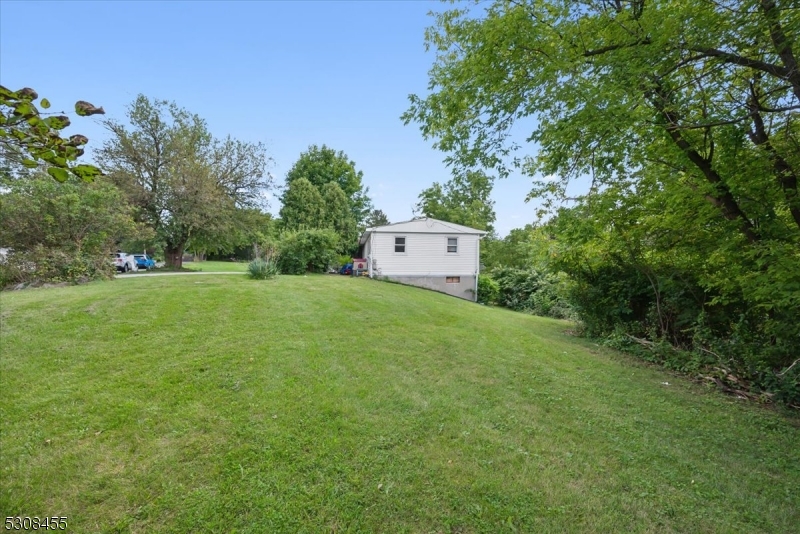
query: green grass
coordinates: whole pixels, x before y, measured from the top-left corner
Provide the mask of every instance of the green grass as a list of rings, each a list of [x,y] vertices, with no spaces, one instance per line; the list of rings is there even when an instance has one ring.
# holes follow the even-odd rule
[[[204,261],[202,262],[186,262],[182,264],[185,269],[208,272],[247,272],[247,267],[249,262],[212,261]]]
[[[727,397],[565,333],[568,323],[484,307],[424,290],[340,276],[281,277],[264,282],[235,277],[186,277],[137,278],[66,288],[3,293],[0,378],[0,516],[67,515],[72,532],[740,532],[795,532],[800,520],[800,432],[795,418]]]

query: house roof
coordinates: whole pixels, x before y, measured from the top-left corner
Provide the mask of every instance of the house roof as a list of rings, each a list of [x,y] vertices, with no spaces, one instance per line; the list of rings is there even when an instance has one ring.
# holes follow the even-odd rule
[[[360,244],[364,244],[371,233],[420,233],[443,234],[455,234],[486,235],[488,232],[449,222],[427,217],[423,217],[410,220],[372,228],[367,228],[361,236],[359,242]]]

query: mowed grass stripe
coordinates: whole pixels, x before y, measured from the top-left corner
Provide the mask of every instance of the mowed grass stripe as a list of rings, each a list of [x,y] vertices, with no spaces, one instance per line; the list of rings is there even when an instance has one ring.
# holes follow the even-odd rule
[[[424,290],[340,276],[283,277],[262,283],[236,277],[175,277],[142,278],[58,289],[2,293],[1,417],[0,510],[6,515],[68,515],[76,532],[321,532],[612,532],[791,532],[800,518],[800,433],[794,419],[756,406],[744,404],[564,333],[569,324],[485,307]]]
[[[199,262],[186,262],[182,264],[183,268],[193,270],[207,272],[247,272],[248,262],[238,261],[234,262],[228,261],[201,261]]]

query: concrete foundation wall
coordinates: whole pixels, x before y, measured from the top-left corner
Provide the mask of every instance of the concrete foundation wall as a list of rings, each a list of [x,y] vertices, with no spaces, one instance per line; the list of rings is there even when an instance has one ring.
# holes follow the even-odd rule
[[[440,292],[471,301],[476,301],[475,286],[475,276],[460,276],[460,283],[447,283],[445,276],[408,276],[391,275],[383,277],[390,280],[404,284],[425,288]]]

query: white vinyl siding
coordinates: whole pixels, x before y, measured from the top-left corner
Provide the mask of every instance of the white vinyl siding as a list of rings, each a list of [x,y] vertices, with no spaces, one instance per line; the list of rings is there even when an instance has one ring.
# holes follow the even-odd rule
[[[478,235],[459,235],[457,241],[457,253],[448,253],[448,235],[432,233],[407,233],[403,236],[398,236],[392,233],[383,233],[377,232],[372,235],[372,246],[370,253],[376,262],[375,267],[380,270],[380,275],[445,276],[461,276],[474,275],[477,267]],[[395,253],[395,237],[401,237],[405,237],[405,253]]]

